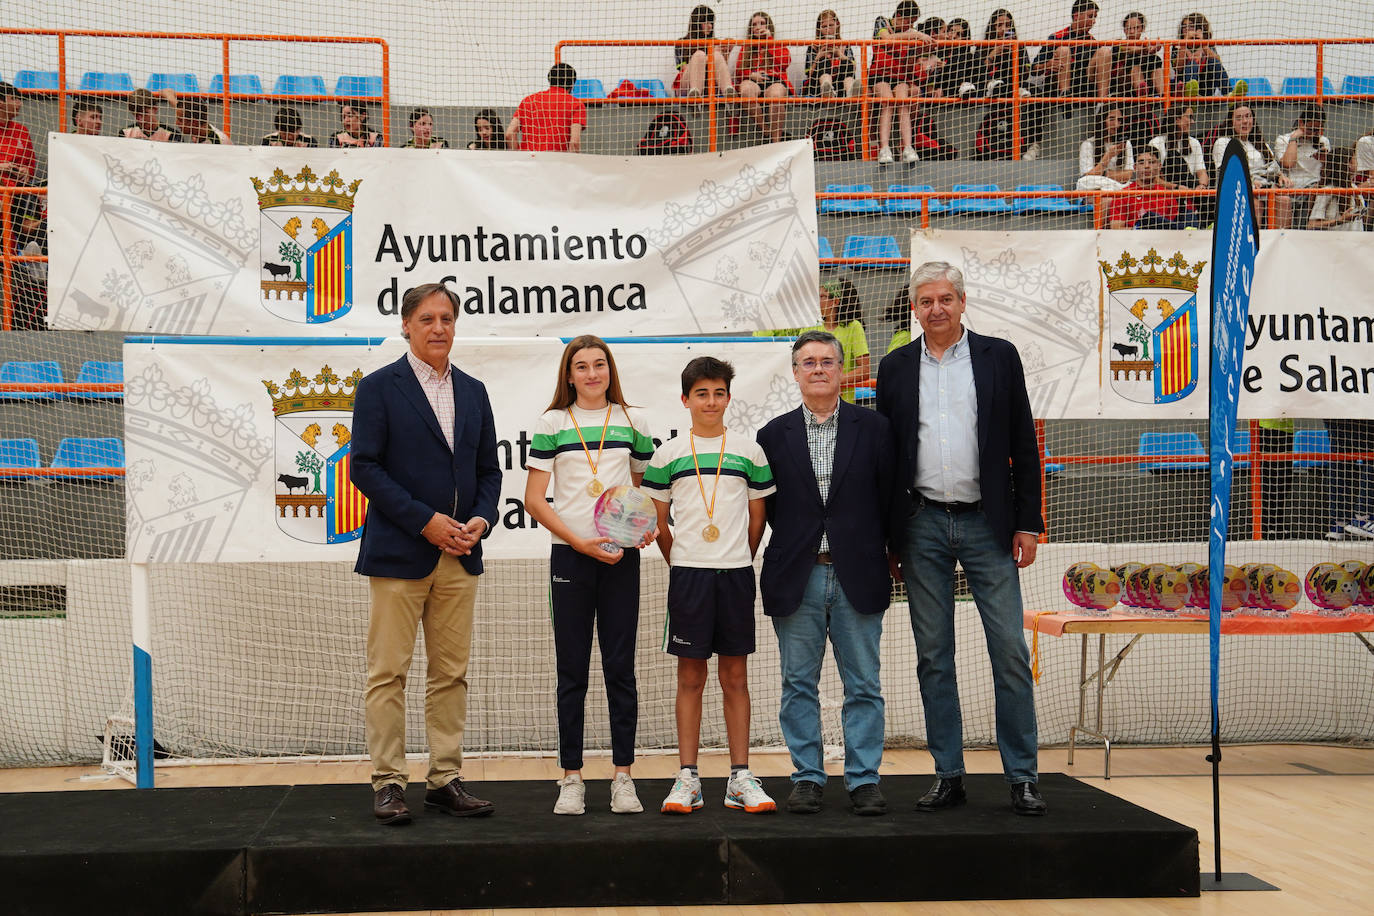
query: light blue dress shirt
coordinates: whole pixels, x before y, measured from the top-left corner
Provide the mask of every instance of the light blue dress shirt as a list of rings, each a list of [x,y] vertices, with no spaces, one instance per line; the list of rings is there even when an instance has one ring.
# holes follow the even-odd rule
[[[963,330],[959,339],[937,359],[927,347],[925,337],[921,337],[921,363],[919,373],[918,447],[914,487],[920,495],[934,501],[972,503],[981,499],[977,434],[977,400],[967,331]]]

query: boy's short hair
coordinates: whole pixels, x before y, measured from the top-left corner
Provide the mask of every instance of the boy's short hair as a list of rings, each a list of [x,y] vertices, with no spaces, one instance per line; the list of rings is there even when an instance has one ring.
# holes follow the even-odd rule
[[[71,109],[71,117],[74,123],[77,116],[84,113],[92,111],[103,115],[103,107],[95,101],[87,99],[81,99],[74,102]]]
[[[691,360],[682,371],[681,378],[682,395],[687,396],[698,381],[718,379],[724,381],[728,393],[735,373],[731,363],[709,356],[702,356]]]
[[[918,19],[920,15],[920,11],[918,3],[913,0],[904,0],[898,3],[893,18]]]
[[[570,91],[576,80],[576,70],[568,63],[558,63],[551,67],[548,74],[548,81],[551,87],[559,88]]]
[[[1075,0],[1071,9],[1071,15],[1075,16],[1087,11],[1099,11],[1099,5],[1093,0]]]

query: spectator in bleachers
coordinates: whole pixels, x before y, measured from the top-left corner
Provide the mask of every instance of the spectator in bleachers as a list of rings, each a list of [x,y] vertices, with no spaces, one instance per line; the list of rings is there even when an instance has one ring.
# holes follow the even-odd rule
[[[722,43],[716,44],[712,52],[704,42],[714,37],[715,13],[708,5],[698,5],[691,11],[687,33],[682,40],[702,42],[696,45],[679,45],[675,47],[675,59],[678,72],[673,84],[674,91],[692,98],[701,97],[705,92],[707,59],[710,53],[714,75],[716,95],[733,95],[736,91],[727,61],[729,45]]]
[[[950,49],[939,45],[932,45],[922,50],[918,59],[918,69],[916,75],[923,95],[934,97],[942,97],[950,94],[946,80],[946,58]],[[917,24],[917,30],[927,35],[935,42],[942,42],[948,40],[948,28],[945,20],[939,17],[929,17]]]
[[[802,328],[786,328],[755,331],[753,336],[772,337],[793,337],[809,330],[825,330],[841,341],[844,351],[843,375],[840,380],[841,396],[850,403],[854,403],[856,386],[866,383],[872,376],[871,360],[865,331],[861,320],[862,304],[857,289],[851,281],[843,278],[832,278],[821,283],[819,290],[819,306],[822,320],[820,324]]]
[[[1074,0],[1071,9],[1071,22],[1068,26],[1051,34],[1047,43],[1041,47],[1032,65],[1033,75],[1040,91],[1046,94],[1067,97],[1083,97],[1095,95],[1095,83],[1090,71],[1097,48],[1091,45],[1060,45],[1056,43],[1070,41],[1093,41],[1092,29],[1096,23],[1099,7],[1095,0]],[[1071,109],[1064,109],[1066,118],[1071,114]]]
[[[980,50],[971,44],[971,26],[968,20],[963,18],[950,19],[946,29],[947,39],[965,43],[944,48],[945,66],[943,74],[946,83],[950,88],[950,93],[966,99],[978,95],[980,90],[985,88],[987,82]]]
[[[1012,93],[1014,67],[1021,97],[1031,95],[1032,72],[1029,55],[1024,47],[999,46],[978,48],[983,55],[983,73],[986,77],[986,95],[990,97],[1008,96]],[[1040,141],[1044,129],[1045,115],[1043,106],[1027,106],[1022,109],[1022,159],[1030,161],[1038,159],[1042,153]],[[1007,9],[996,9],[990,16],[984,32],[984,40],[996,40],[1013,41],[1018,39],[1013,15]]]
[[[576,80],[576,71],[570,64],[557,63],[548,72],[549,88],[526,97],[519,105],[512,119],[507,137],[509,148],[527,151],[557,151],[580,152],[582,134],[587,124],[586,108],[582,102],[571,95],[570,90]]]
[[[9,82],[0,82],[0,184],[15,186],[27,186],[32,182],[37,164],[36,153],[27,127],[16,120],[23,103],[22,93]]]
[[[1356,179],[1362,182],[1374,178],[1374,132],[1370,133],[1357,139],[1355,146],[1355,163],[1354,167]]]
[[[506,132],[501,120],[493,109],[487,108],[478,111],[474,118],[474,127],[475,139],[466,146],[468,150],[503,150],[507,148]]]
[[[367,127],[369,112],[367,106],[353,102],[341,102],[340,107],[340,117],[343,128],[329,137],[329,148],[378,147],[382,146],[382,136]]]
[[[1163,60],[1158,56],[1162,46],[1155,44],[1147,47],[1121,46],[1114,45],[1101,48],[1095,52],[1090,68],[1097,95],[1117,99],[1162,95],[1164,90]],[[1137,148],[1144,146],[1161,128],[1158,110],[1154,104],[1146,102],[1130,103],[1117,101],[1123,110],[1125,136]],[[1122,22],[1123,37],[1127,40],[1142,40],[1146,24],[1145,15],[1134,11],[1126,14]],[[1094,109],[1099,110],[1107,103],[1097,102]]]
[[[1227,119],[1218,127],[1218,135],[1212,146],[1212,168],[1219,173],[1229,140],[1233,138],[1240,142],[1245,151],[1253,186],[1259,188],[1288,187],[1289,183],[1269,145],[1264,141],[1252,109],[1247,105],[1235,104],[1229,109]],[[1277,228],[1287,228],[1291,223],[1291,198],[1279,195],[1276,202]]]
[[[836,45],[812,45],[807,48],[805,59],[805,76],[802,89],[805,96],[816,97],[852,96],[857,92],[856,61],[852,47]],[[841,23],[835,10],[826,9],[819,14],[816,22],[815,35],[816,39],[837,40],[841,37]]]
[[[120,130],[120,136],[131,139],[138,139],[159,142],[180,142],[180,133],[175,129],[159,122],[159,98],[145,88],[138,88],[129,93],[127,104],[134,122]]]
[[[1368,209],[1366,200],[1359,190],[1372,186],[1368,180],[1361,182],[1356,177],[1355,151],[1353,147],[1343,147],[1329,158],[1323,170],[1322,186],[1332,188],[1332,193],[1319,195],[1315,199],[1306,225],[1306,229],[1319,230],[1364,231]]]
[[[14,296],[14,308],[11,315],[11,328],[15,330],[46,330],[47,288],[47,264],[43,262],[22,262],[14,264],[10,277],[10,289]],[[46,198],[35,194],[16,194],[11,199],[10,218],[12,253],[23,256],[44,256],[48,254],[46,212]]]
[[[293,107],[279,107],[274,115],[274,132],[263,136],[260,145],[277,147],[318,148],[317,138],[302,132],[303,123],[299,111]]]
[[[411,138],[404,144],[404,148],[433,149],[450,149],[450,143],[444,138],[433,135],[434,122],[430,109],[426,107],[417,107],[410,112],[408,122]]]
[[[1310,103],[1303,106],[1291,132],[1277,138],[1275,146],[1279,153],[1279,163],[1293,188],[1314,188],[1321,184],[1323,166],[1331,152],[1331,143],[1324,133],[1325,115],[1321,105]],[[1297,195],[1292,205],[1292,225],[1301,226],[1305,225],[1313,203],[1312,195]]]
[[[878,125],[879,165],[891,164],[895,160],[890,145],[893,118],[895,114],[903,147],[901,155],[903,162],[914,163],[920,159],[914,147],[912,125],[913,105],[899,103],[920,96],[919,59],[921,51],[931,45],[933,39],[915,27],[921,13],[915,0],[900,0],[891,19],[880,17],[875,21],[874,39],[885,39],[885,43],[874,46],[868,74],[869,89],[881,100],[898,99],[899,104],[880,104]]]
[[[1182,216],[1178,196],[1150,196],[1137,194],[1114,197],[1109,210],[1110,229],[1181,229],[1190,223]],[[1151,191],[1166,190],[1165,185],[1159,181],[1160,163],[1159,155],[1151,145],[1137,152],[1134,161],[1134,180],[1125,186],[1124,191]]]
[[[912,306],[908,290],[904,288],[897,293],[896,297],[884,313],[884,320],[893,327],[893,334],[886,352],[889,353],[911,342]]]
[[[191,99],[179,100],[174,91],[168,87],[160,93],[172,107],[175,113],[177,129],[181,135],[176,142],[203,144],[212,144],[233,145],[226,133],[209,123],[207,103],[201,99]]]
[[[100,136],[103,128],[103,107],[93,100],[79,99],[73,104],[70,116],[75,135],[84,136]]]
[[[1119,190],[1131,179],[1134,166],[1134,150],[1130,141],[1125,138],[1122,130],[1123,122],[1121,110],[1113,103],[1098,113],[1094,133],[1080,145],[1080,176],[1076,185],[1078,190]]]
[[[747,41],[742,44],[735,61],[734,78],[741,97],[748,100],[785,98],[793,92],[787,73],[791,58],[789,48],[774,41],[776,35],[772,16],[760,10],[751,16],[747,28]],[[771,142],[781,142],[786,112],[785,106],[755,104],[750,107],[752,116],[760,132],[764,133]]]
[[[1225,95],[1230,91],[1228,75],[1215,48],[1207,43],[1212,37],[1210,23],[1202,13],[1194,12],[1184,16],[1180,22],[1177,37],[1192,44],[1175,47],[1171,69],[1176,89],[1186,96],[1202,96]],[[1245,89],[1242,81],[1236,88],[1235,95],[1244,95]]]
[[[1148,144],[1159,154],[1161,182],[1166,185],[1181,188],[1209,189],[1210,179],[1200,141],[1191,135],[1194,112],[1190,105],[1174,108],[1172,132],[1153,137]],[[1198,211],[1198,223],[1203,224],[1212,222],[1215,210],[1215,201],[1209,194],[1187,199],[1187,205]]]

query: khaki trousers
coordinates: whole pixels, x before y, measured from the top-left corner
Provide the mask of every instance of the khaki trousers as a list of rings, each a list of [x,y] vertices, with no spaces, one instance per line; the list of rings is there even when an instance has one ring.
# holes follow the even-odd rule
[[[407,785],[408,771],[405,755],[405,686],[413,655],[418,625],[423,624],[428,663],[425,702],[425,717],[430,756],[427,787],[441,788],[460,775],[467,694],[467,674],[478,577],[467,572],[456,557],[442,553],[434,570],[424,579],[370,578],[371,604],[367,648],[367,678],[365,705],[367,745],[373,768],[371,780],[374,791],[388,784]]]

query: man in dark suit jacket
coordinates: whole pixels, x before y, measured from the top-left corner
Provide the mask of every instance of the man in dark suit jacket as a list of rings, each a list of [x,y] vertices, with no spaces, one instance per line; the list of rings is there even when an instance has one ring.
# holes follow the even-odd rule
[[[1042,523],[1039,449],[1021,361],[1011,342],[966,331],[960,322],[967,300],[961,272],[946,262],[928,262],[913,272],[911,301],[924,336],[888,354],[879,366],[877,411],[890,419],[897,445],[898,484],[909,488],[910,499],[897,499],[893,533],[907,585],[928,740],[937,775],[933,788],[917,802],[918,810],[933,811],[965,802],[962,725],[955,673],[954,576],[956,560],[963,568],[983,623],[994,680],[997,739],[1015,812],[1026,815],[1044,815],[1046,807],[1038,792],[1037,741],[1033,689],[1025,640],[1018,569],[1032,564]]]
[[[884,706],[879,679],[879,652],[883,615],[890,602],[891,586],[887,561],[889,519],[894,477],[894,458],[889,424],[883,417],[839,399],[844,360],[842,344],[828,331],[808,331],[799,336],[792,348],[793,371],[802,395],[803,405],[770,421],[757,435],[773,473],[777,493],[767,498],[767,517],[773,533],[765,551],[760,581],[765,613],[771,617],[779,642],[782,670],[781,727],[795,767],[788,809],[795,813],[819,812],[825,781],[818,683],[829,635],[844,687],[843,726],[846,747],[845,782],[856,815],[884,815],[887,806],[878,785],[884,734]]]
[[[459,299],[441,284],[424,284],[406,293],[402,306],[402,330],[411,347],[405,357],[365,377],[358,386],[354,404],[352,480],[370,501],[355,571],[370,577],[371,605],[367,649],[366,730],[373,767],[374,814],[382,824],[403,824],[411,819],[404,795],[408,774],[405,756],[405,686],[419,623],[424,624],[428,657],[426,727],[431,753],[424,806],[461,817],[491,814],[493,805],[468,793],[460,777],[467,688],[466,675],[478,578],[482,571],[481,539],[496,516],[501,477],[492,412],[484,385],[449,364]]]

